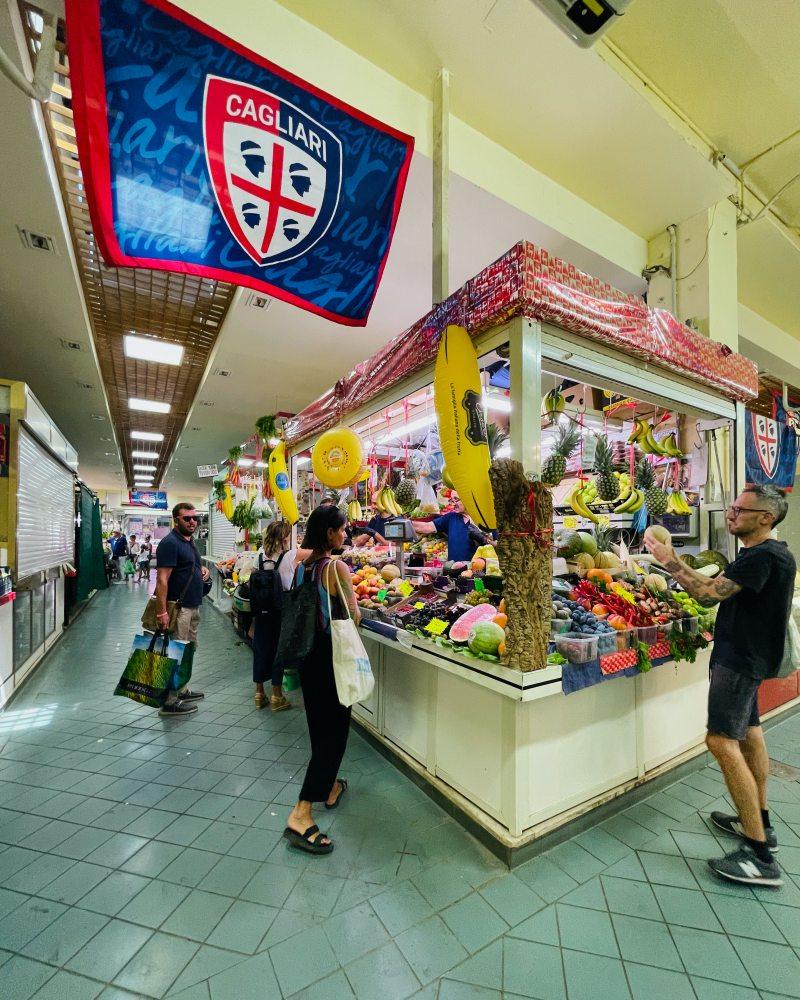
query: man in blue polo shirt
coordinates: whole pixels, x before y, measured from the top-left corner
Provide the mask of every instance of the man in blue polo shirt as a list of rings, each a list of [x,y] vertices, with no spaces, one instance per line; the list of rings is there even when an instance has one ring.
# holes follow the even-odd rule
[[[175,639],[196,645],[205,582],[210,576],[209,570],[202,565],[201,558],[192,538],[198,524],[198,514],[193,505],[185,502],[176,505],[172,511],[174,526],[172,531],[159,542],[156,551],[157,579],[155,593],[158,607],[157,618],[161,626],[167,627],[169,623],[168,601],[179,601],[181,606],[176,620],[173,634]],[[170,692],[166,703],[159,711],[159,715],[170,716],[188,715],[197,711],[197,701],[204,699],[204,693],[183,688],[180,692]]]
[[[448,543],[448,560],[455,562],[470,561],[479,545],[491,542],[491,538],[487,536],[474,524],[457,494],[453,493],[450,499],[455,509],[429,521],[412,521],[413,527],[418,535],[430,535],[436,533],[446,536]]]

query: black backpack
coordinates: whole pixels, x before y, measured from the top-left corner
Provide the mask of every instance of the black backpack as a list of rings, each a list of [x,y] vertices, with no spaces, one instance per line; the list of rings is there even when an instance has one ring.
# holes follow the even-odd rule
[[[279,571],[280,564],[286,553],[282,552],[277,561],[269,560],[275,564],[270,568],[264,568],[263,555],[259,555],[258,568],[251,573],[248,584],[251,614],[275,613],[280,613],[283,597],[283,587]]]

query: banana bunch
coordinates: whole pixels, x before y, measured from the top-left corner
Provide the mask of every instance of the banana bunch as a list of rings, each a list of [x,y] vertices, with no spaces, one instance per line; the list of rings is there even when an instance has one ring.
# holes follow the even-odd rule
[[[234,499],[233,492],[230,486],[226,484],[224,487],[225,496],[222,502],[222,512],[229,521],[232,519],[234,510]]]
[[[645,420],[636,419],[633,431],[628,439],[628,444],[637,444],[645,454],[652,454],[662,457],[681,458],[685,457],[678,445],[675,431],[670,432],[663,440],[657,441],[653,435],[654,426]]]
[[[640,509],[645,501],[645,496],[643,491],[637,488],[631,488],[628,483],[628,492],[625,498],[618,502],[614,509],[614,513],[634,513]]]
[[[395,498],[394,490],[390,487],[384,486],[378,492],[375,497],[374,504],[377,510],[383,514],[388,514],[392,516],[401,516],[402,512]]]
[[[586,488],[579,482],[572,490],[567,499],[567,503],[576,514],[589,520],[594,523],[599,523],[599,517],[589,508],[585,499],[585,494]]]
[[[682,515],[686,515],[691,513],[691,508],[684,494],[681,490],[675,490],[668,495],[667,506],[667,513]]]
[[[349,521],[354,522],[363,521],[363,511],[360,502],[357,500],[351,500],[347,506],[347,514]]]

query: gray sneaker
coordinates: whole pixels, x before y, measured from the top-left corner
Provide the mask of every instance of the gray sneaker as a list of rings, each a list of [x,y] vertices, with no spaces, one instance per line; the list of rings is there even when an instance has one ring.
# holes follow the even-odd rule
[[[198,709],[196,704],[181,701],[177,701],[172,703],[168,703],[162,706],[159,710],[159,715],[165,717],[179,717],[191,714],[196,713]]]
[[[742,884],[764,886],[778,887],[784,884],[780,869],[774,859],[768,863],[762,862],[749,847],[743,847],[719,859],[713,859],[708,861],[709,868],[717,875],[727,880]]]
[[[738,815],[729,815],[718,811],[715,811],[710,814],[710,821],[719,829],[728,834],[742,838],[745,838],[744,829]],[[772,853],[777,853],[779,849],[776,830],[771,826],[767,826],[765,830],[767,845]]]

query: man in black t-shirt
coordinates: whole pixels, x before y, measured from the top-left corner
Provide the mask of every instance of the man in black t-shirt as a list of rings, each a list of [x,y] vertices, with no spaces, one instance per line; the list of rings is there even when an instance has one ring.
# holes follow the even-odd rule
[[[203,564],[192,537],[198,525],[198,515],[193,504],[179,503],[172,509],[174,529],[160,541],[156,550],[157,581],[155,591],[158,607],[157,617],[160,625],[166,627],[169,622],[168,602],[179,601],[181,606],[175,623],[174,638],[196,646],[204,584],[211,574]],[[166,704],[159,710],[159,714],[167,716],[187,715],[197,711],[197,703],[205,694],[184,687],[180,692],[170,692]]]
[[[709,692],[707,746],[718,762],[738,813],[734,816],[712,811],[710,819],[716,827],[743,840],[742,848],[721,858],[708,861],[716,875],[735,882],[754,885],[780,886],[784,880],[772,854],[778,850],[777,835],[770,823],[767,801],[768,756],[758,712],[758,690],[762,681],[777,675],[784,653],[796,571],[795,560],[785,544],[771,538],[773,529],[785,518],[788,505],[782,492],[770,486],[750,486],[743,491],[726,513],[728,531],[743,545],[736,559],[716,579],[709,579],[684,565],[670,545],[662,545],[646,536],[647,548],[692,596],[721,602],[716,622]]]

